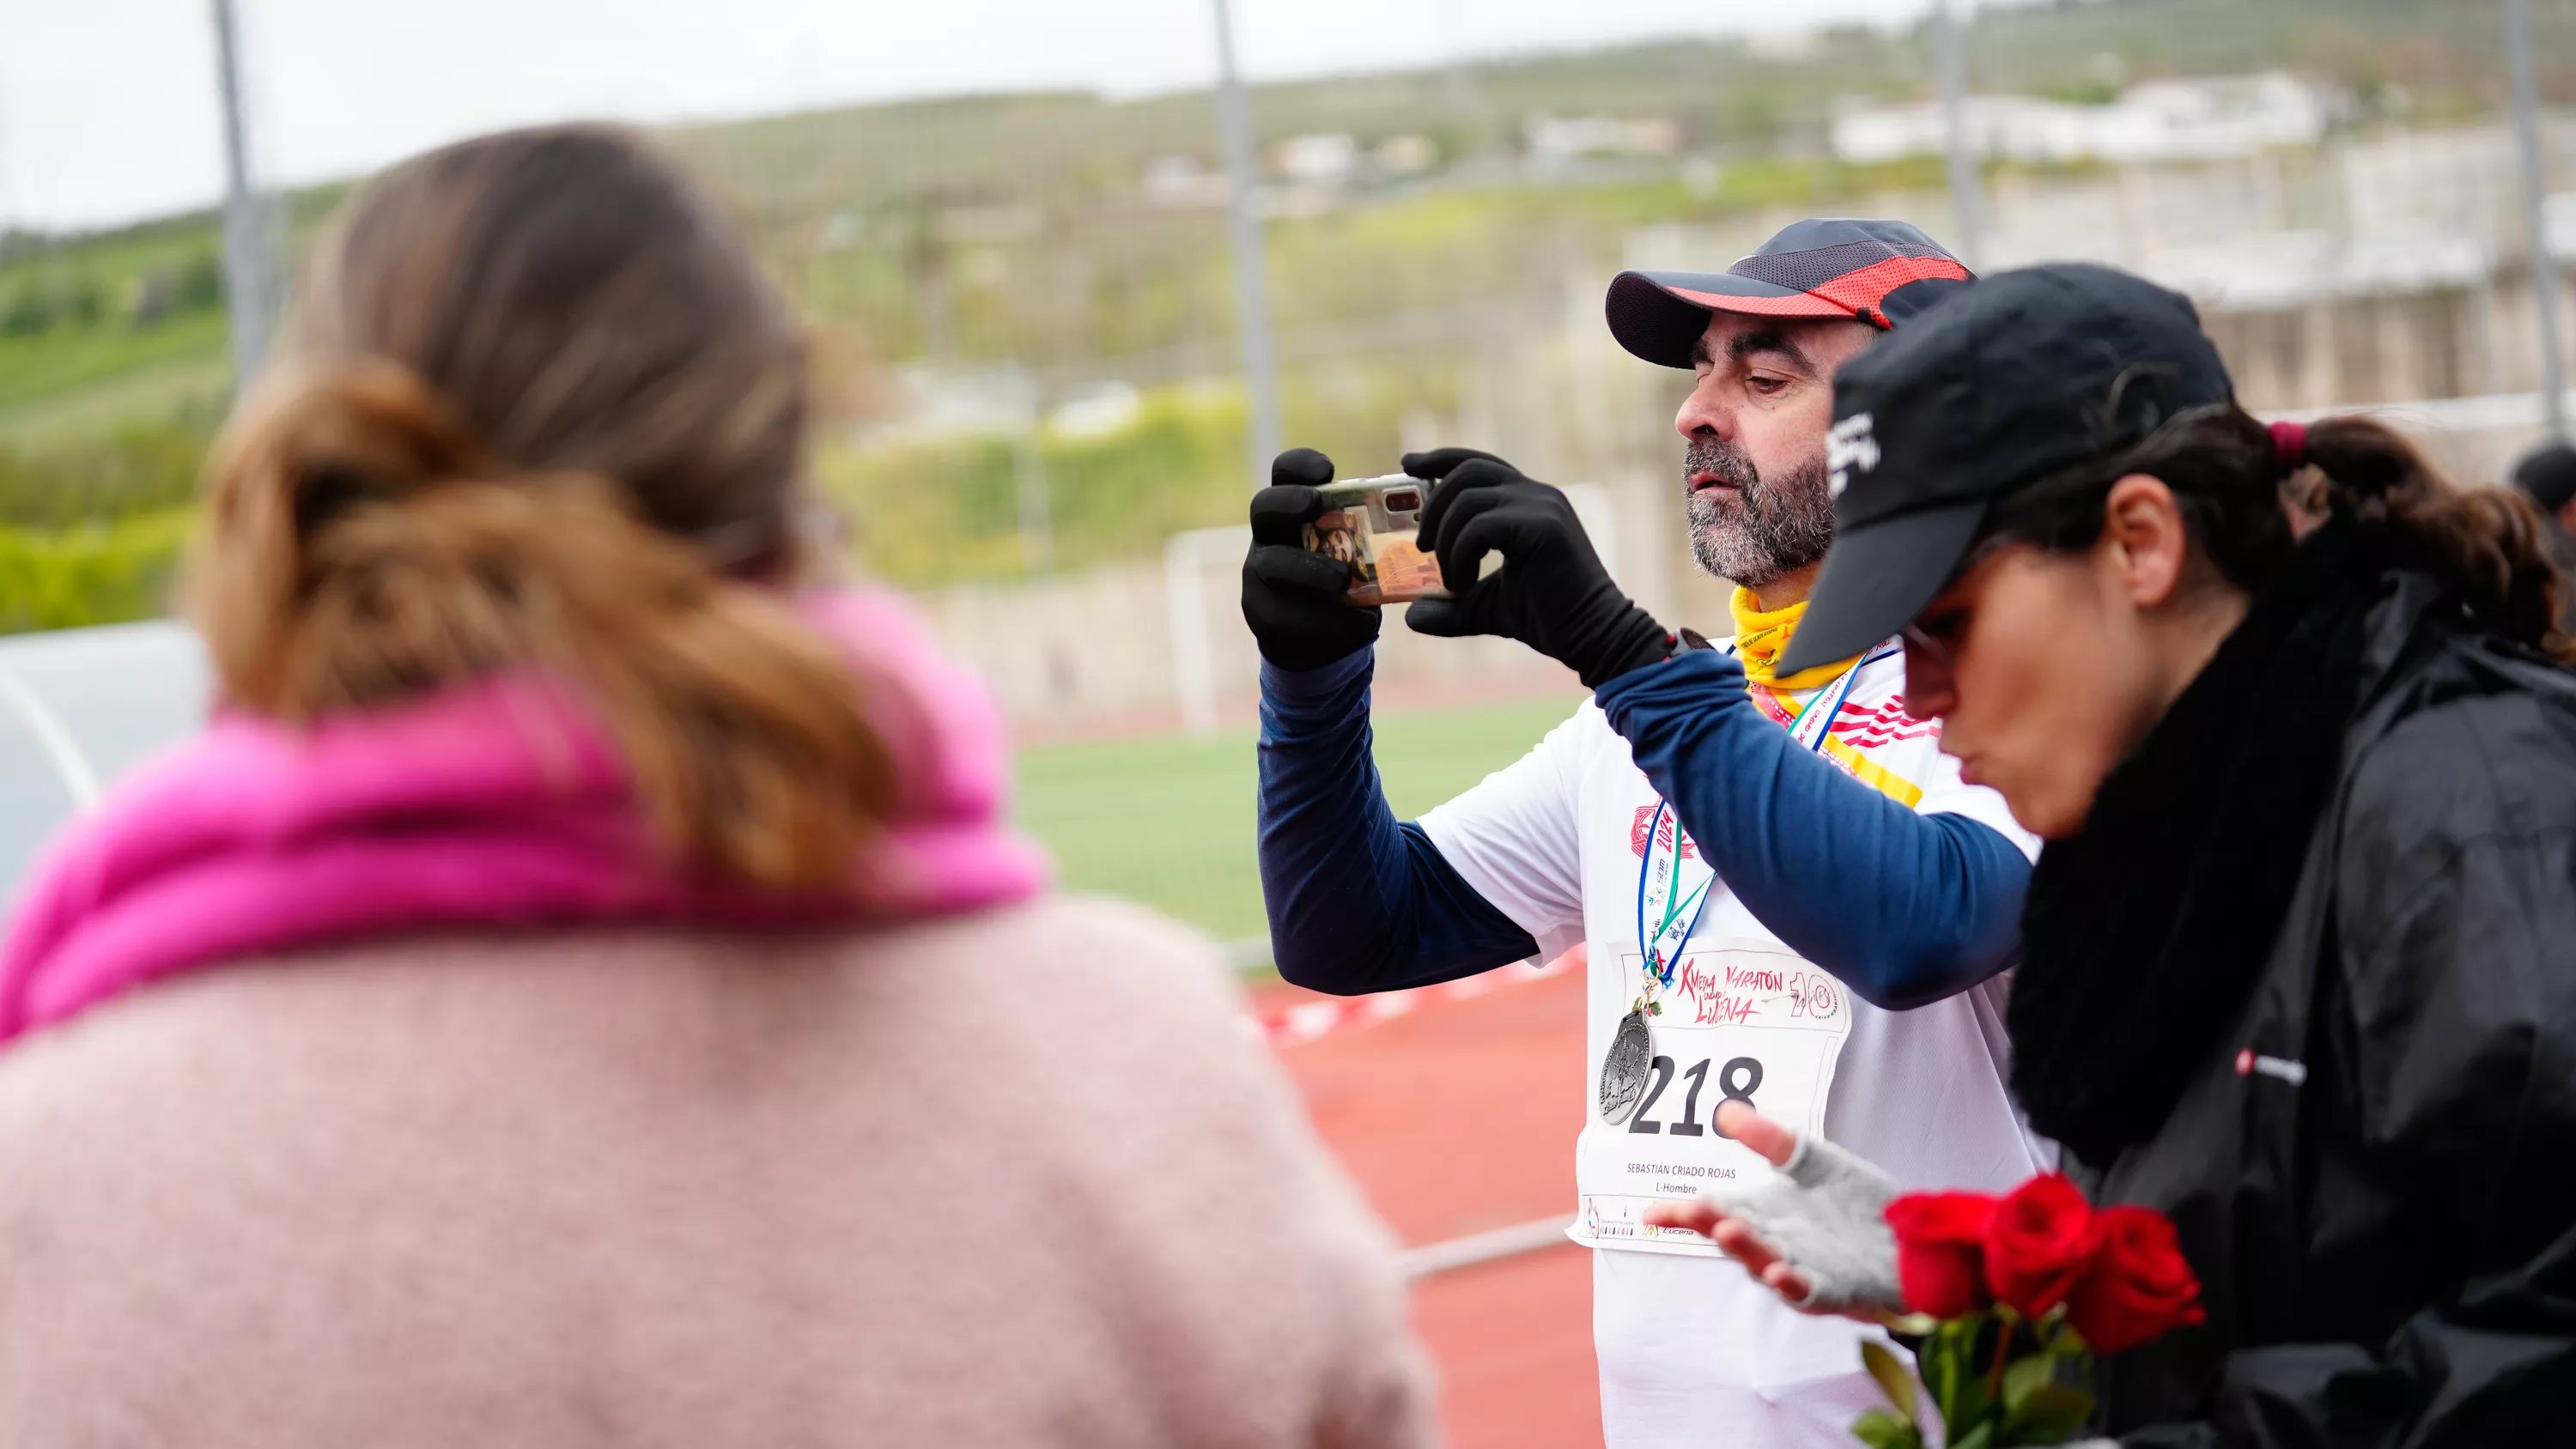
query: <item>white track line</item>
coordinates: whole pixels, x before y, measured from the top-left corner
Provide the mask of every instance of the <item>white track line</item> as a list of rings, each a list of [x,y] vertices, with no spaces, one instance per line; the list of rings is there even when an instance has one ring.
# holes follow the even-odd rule
[[[1571,1214],[1556,1216],[1403,1250],[1400,1258],[1406,1278],[1415,1280],[1456,1269],[1571,1243],[1565,1232],[1574,1220]]]
[[[13,709],[55,768],[78,813],[85,814],[96,807],[102,790],[95,772],[57,716],[14,672],[0,667],[0,699]]]

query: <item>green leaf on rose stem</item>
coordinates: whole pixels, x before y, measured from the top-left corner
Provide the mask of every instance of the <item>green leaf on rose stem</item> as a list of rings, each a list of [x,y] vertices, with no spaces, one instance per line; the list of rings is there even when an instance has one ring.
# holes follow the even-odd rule
[[[1951,1449],[1994,1449],[1993,1424],[1989,1421],[1982,1421],[1965,1434],[1948,1441]]]
[[[1899,1419],[1883,1410],[1873,1409],[1863,1413],[1852,1425],[1851,1434],[1872,1449],[1925,1449],[1920,1429],[1911,1422]]]
[[[2002,1387],[2004,1404],[2008,1412],[2015,1412],[2034,1390],[2054,1382],[2057,1361],[2043,1353],[2035,1353],[2012,1360],[2005,1370]]]
[[[2005,1443],[2017,1445],[2060,1445],[2086,1424],[2096,1405],[2092,1394],[2070,1385],[2049,1382],[2033,1388],[2011,1412],[2006,1420]]]
[[[1894,1405],[1909,1422],[1919,1415],[1915,1374],[1911,1367],[1900,1362],[1895,1353],[1884,1344],[1871,1340],[1862,1342],[1861,1352],[1866,1368]]]

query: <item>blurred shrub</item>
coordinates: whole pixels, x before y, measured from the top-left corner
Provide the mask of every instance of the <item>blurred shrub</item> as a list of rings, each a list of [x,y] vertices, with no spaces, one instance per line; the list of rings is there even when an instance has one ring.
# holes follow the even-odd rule
[[[1244,497],[1245,410],[1239,391],[1229,388],[1168,388],[1146,394],[1133,420],[1109,434],[1073,437],[1043,431],[1039,439],[1058,567],[1071,569],[1108,559],[1150,554],[1175,530],[1239,521]],[[869,573],[895,583],[921,587],[972,578],[1010,577],[1024,571],[1019,506],[1020,442],[1007,434],[953,434],[823,448],[816,464],[822,489],[852,518],[856,557]]]
[[[163,423],[129,425],[103,439],[27,452],[0,446],[0,632],[22,632],[151,618],[163,614],[208,438],[208,422],[184,415]]]
[[[207,418],[184,414],[159,423],[129,423],[103,439],[51,445],[37,452],[0,446],[0,525],[58,530],[86,523],[170,510],[191,500],[212,429]]]
[[[1051,520],[1055,569],[1071,572],[1105,562],[1158,556],[1168,536],[1183,530],[1241,524],[1251,490],[1246,399],[1239,385],[1220,383],[1163,386],[1144,391],[1133,416],[1115,429],[1086,435],[1043,430],[1038,442]],[[821,491],[851,519],[857,564],[877,578],[912,588],[1025,574],[1019,507],[1020,439],[997,433],[948,434],[824,444],[817,457]],[[1347,357],[1288,373],[1283,390],[1285,442],[1322,449],[1338,461],[1346,478],[1389,472],[1396,468],[1401,417],[1409,410],[1454,420],[1459,401],[1452,369],[1423,368],[1418,357],[1393,354],[1374,358]]]
[[[182,311],[214,310],[222,306],[223,282],[220,256],[212,245],[193,250],[177,275],[173,302],[176,309]]]
[[[188,508],[170,508],[113,521],[59,529],[0,527],[0,632],[20,632],[130,621],[162,615],[191,514]]]

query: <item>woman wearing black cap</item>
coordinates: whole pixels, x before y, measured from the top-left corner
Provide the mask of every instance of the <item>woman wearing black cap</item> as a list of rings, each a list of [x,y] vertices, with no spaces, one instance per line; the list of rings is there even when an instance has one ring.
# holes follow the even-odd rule
[[[1973,288],[1837,375],[1841,531],[1793,651],[1904,632],[1912,714],[1941,719],[1944,746],[2048,842],[2030,885],[2009,1019],[2015,1096],[2098,1202],[2140,1203],[2171,1214],[2206,1292],[2208,1323],[2107,1362],[2103,1426],[2133,1445],[2399,1445],[2537,1443],[2576,1432],[2576,688],[2553,606],[2561,584],[2529,505],[2501,489],[2453,490],[2401,438],[2363,417],[2267,428],[2243,412],[2187,301],[2121,273],[2072,265],[2005,274]],[[1714,1233],[1783,1292],[1814,1306],[1892,1305],[1892,1267],[1857,1239],[1802,1242],[1760,1208],[1701,1209],[1673,1220]],[[1785,1135],[1739,1118],[1733,1128],[1788,1156]]]

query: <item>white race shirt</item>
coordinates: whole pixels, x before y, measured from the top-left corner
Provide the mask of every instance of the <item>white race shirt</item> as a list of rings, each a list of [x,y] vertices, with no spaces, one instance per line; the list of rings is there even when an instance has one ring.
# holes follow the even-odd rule
[[[1525,757],[1420,819],[1427,836],[1469,884],[1555,956],[1580,941],[1588,946],[1586,1129],[1576,1155],[1584,1219],[1625,1215],[1619,1194],[1690,1191],[1635,1164],[1641,1144],[1678,1161],[1685,1144],[1602,1121],[1591,1091],[1620,1019],[1639,997],[1638,889],[1658,795],[1596,704],[1588,701]],[[1847,1320],[1797,1314],[1705,1243],[1595,1238],[1595,1331],[1607,1439],[1611,1446],[1848,1446],[1850,1421],[1881,1398],[1860,1367],[1859,1342],[1875,1333]],[[1842,992],[1849,1019],[1822,1108],[1823,1135],[1885,1168],[1907,1189],[2003,1190],[2054,1164],[2054,1150],[2028,1133],[2008,1096],[2002,978],[1914,1011],[1890,1013]],[[1962,784],[1954,761],[1938,753],[1937,726],[1904,715],[1902,654],[1888,649],[1861,665],[1846,694],[1838,681],[1818,708],[1841,702],[1818,752],[1858,780],[1923,813],[1961,813],[1998,829],[2029,853],[2037,849],[1992,791]],[[1799,964],[1720,879],[1712,884],[1687,949],[1756,966],[1766,949],[1792,968]],[[1656,1051],[1687,1055],[1688,1013],[1656,1019]],[[1679,1118],[1686,1084],[1668,1080],[1651,1116],[1665,1126]],[[1696,1116],[1709,1120],[1720,1097],[1714,1065],[1700,1077]],[[1699,1161],[1745,1150],[1704,1135],[1686,1145]],[[1766,699],[1755,690],[1755,707],[1793,713],[1819,690]],[[1815,881],[1817,890],[1867,892],[1868,881]]]

